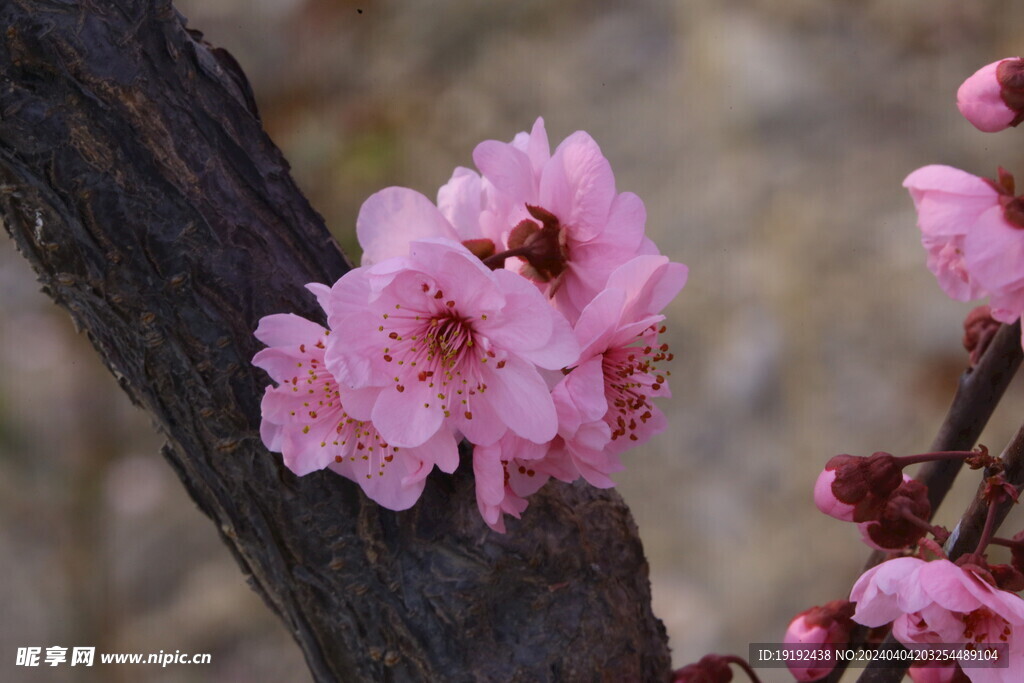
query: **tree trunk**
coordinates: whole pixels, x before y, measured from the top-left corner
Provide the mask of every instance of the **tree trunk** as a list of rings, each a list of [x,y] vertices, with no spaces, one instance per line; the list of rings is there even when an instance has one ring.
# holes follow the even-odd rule
[[[410,511],[395,513],[366,500],[357,486],[328,471],[296,478],[259,441],[260,399],[269,377],[249,363],[260,344],[251,335],[262,315],[289,311],[317,319],[317,305],[302,285],[335,280],[349,268],[321,219],[296,188],[283,157],[262,130],[247,81],[230,55],[204,43],[167,1],[6,0],[0,4],[0,23],[6,30],[0,61],[0,205],[5,227],[37,273],[45,291],[71,314],[133,401],[149,411],[168,440],[163,453],[201,510],[212,519],[250,583],[295,635],[316,680],[666,680],[670,669],[664,626],[651,613],[648,569],[633,520],[618,494],[581,485],[551,484],[534,496],[523,519],[502,536],[487,530],[477,511],[469,462],[454,477],[432,476],[421,501]]]

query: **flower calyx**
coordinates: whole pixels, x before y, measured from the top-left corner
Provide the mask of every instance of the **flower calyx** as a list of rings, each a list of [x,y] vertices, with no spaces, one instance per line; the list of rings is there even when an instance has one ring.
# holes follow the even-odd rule
[[[854,506],[852,521],[861,522],[878,518],[884,510],[890,496],[903,482],[902,469],[894,455],[884,452],[877,452],[867,458],[849,455],[838,455],[831,459],[826,466],[826,470],[835,470],[835,478],[831,485],[831,492],[839,502]]]
[[[542,207],[526,204],[526,209],[535,220],[525,219],[519,222],[512,230],[508,238],[508,247],[506,251],[491,255],[482,259],[487,266],[493,269],[503,267],[505,259],[511,257],[518,257],[527,262],[520,273],[532,281],[544,283],[557,281],[567,268],[568,258],[566,235],[557,216]]]
[[[987,178],[983,179],[998,193],[998,201],[1003,210],[1004,218],[1013,228],[1024,229],[1024,196],[1018,196],[1015,192],[1015,183],[1013,175],[1000,166],[998,170],[998,176],[995,180]]]
[[[949,532],[942,527],[929,524],[928,520],[931,514],[931,506],[928,500],[927,486],[913,479],[904,482],[890,495],[880,516],[866,525],[865,533],[878,547],[889,550],[895,550],[911,546],[919,542],[926,534],[931,533],[941,544],[948,539]]]
[[[1000,96],[1005,104],[1017,114],[1008,126],[1018,126],[1024,119],[1024,59],[1018,58],[1003,59],[996,68],[996,78],[1000,88]]]
[[[1002,473],[1001,462],[999,469],[993,474],[985,478],[985,484],[981,494],[982,499],[989,503],[990,505],[1003,503],[1007,501],[1018,502],[1019,494],[1018,489],[1006,480]]]

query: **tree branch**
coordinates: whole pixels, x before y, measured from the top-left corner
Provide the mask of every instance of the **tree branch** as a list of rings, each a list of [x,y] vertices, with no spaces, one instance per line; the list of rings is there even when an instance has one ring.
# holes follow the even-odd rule
[[[330,472],[295,478],[261,445],[259,401],[268,378],[249,363],[259,346],[251,334],[261,316],[286,310],[316,319],[317,305],[302,285],[312,281],[331,283],[348,269],[335,243],[288,175],[288,166],[261,128],[248,85],[232,59],[202,43],[167,1],[10,0],[0,5],[0,21],[7,31],[0,52],[0,205],[6,229],[38,274],[44,290],[71,314],[130,397],[152,414],[168,441],[163,453],[201,510],[212,519],[251,584],[294,634],[316,680],[656,680],[668,678],[670,668],[664,628],[651,612],[647,566],[631,515],[616,493],[579,485],[550,485],[534,496],[524,519],[503,536],[489,532],[477,513],[470,469],[465,463],[455,477],[431,477],[420,504],[399,514],[370,503],[355,485]]]

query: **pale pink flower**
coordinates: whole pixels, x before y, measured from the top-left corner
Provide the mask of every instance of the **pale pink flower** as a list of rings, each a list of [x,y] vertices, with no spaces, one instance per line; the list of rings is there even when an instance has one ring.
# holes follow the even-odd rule
[[[797,615],[788,626],[782,643],[789,645],[820,646],[825,650],[825,646],[834,651],[838,645],[842,645],[848,642],[852,624],[850,618],[852,607],[849,602],[836,600],[823,606],[811,608]],[[791,673],[797,681],[815,681],[827,675],[836,665],[834,654],[827,660],[820,658],[815,666],[796,666],[801,661],[795,660],[789,666]]]
[[[985,296],[986,292],[965,263],[964,251],[966,237],[980,218],[998,204],[998,192],[988,181],[955,168],[941,165],[931,165],[916,170],[905,179],[903,185],[909,190],[918,214],[918,225],[922,234],[922,243],[928,254],[927,264],[948,296],[956,300],[965,301]]]
[[[443,240],[416,240],[410,245],[409,254],[350,271],[333,286],[326,308],[333,334],[326,357],[329,368],[341,382],[354,389],[377,388],[365,410],[387,442],[404,447],[422,444],[443,428],[458,431],[476,445],[494,444],[508,429],[537,444],[549,441],[557,432],[557,417],[548,387],[536,368],[559,369],[577,362],[579,348],[565,319],[547,303],[533,285],[508,270],[491,271],[461,245]]]
[[[962,115],[978,129],[984,132],[998,132],[1008,127],[1017,125],[1020,121],[1021,98],[1019,76],[1022,66],[1020,57],[996,61],[983,67],[967,78],[959,88],[957,94],[957,105]]]
[[[506,267],[517,269],[540,284],[572,321],[587,303],[601,290],[612,270],[636,256],[658,252],[644,234],[646,212],[642,201],[633,193],[617,193],[611,167],[595,141],[585,132],[579,131],[569,136],[551,154],[543,120],[538,118],[529,134],[520,132],[511,143],[490,140],[480,143],[474,151],[473,158],[482,175],[483,209],[478,220],[481,232],[496,242],[499,251],[531,244],[547,253],[545,267],[538,269],[515,258],[506,261]]]
[[[330,332],[319,325],[293,314],[278,314],[262,318],[254,335],[269,347],[257,353],[252,363],[266,371],[277,384],[267,386],[262,403],[261,437],[268,449],[282,453],[285,465],[299,476],[327,467],[357,483],[371,499],[389,509],[402,510],[413,505],[423,490],[425,479],[435,464],[445,472],[453,472],[458,463],[457,447],[452,434],[442,431],[415,448],[401,449],[386,442],[370,422],[352,417],[342,403],[345,392],[325,366],[324,355]]]
[[[665,256],[639,256],[618,268],[609,276],[606,287],[583,310],[574,329],[581,346],[580,362],[570,375],[579,372],[582,379],[596,376],[600,366],[605,406],[603,420],[611,429],[610,440],[602,457],[581,458],[579,450],[572,454],[574,463],[591,484],[611,486],[606,474],[621,467],[616,456],[629,448],[644,442],[667,426],[665,416],[650,400],[655,397],[670,396],[667,379],[670,374],[658,364],[673,360],[666,344],[659,344],[658,336],[665,328],[659,326],[664,317],[659,313],[686,283],[687,266],[670,262]],[[590,381],[566,384],[566,391],[579,414],[579,425],[587,424],[589,418],[600,411],[600,400],[590,388]]]
[[[850,600],[858,603],[853,620],[871,628],[893,622],[893,635],[905,645],[934,643],[967,644],[1008,644],[1010,668],[982,667],[964,667],[964,673],[976,683],[1019,681],[1024,672],[1024,602],[1017,595],[998,589],[981,578],[976,571],[963,568],[943,558],[929,562],[913,557],[903,557],[884,562],[864,573],[852,588]]]

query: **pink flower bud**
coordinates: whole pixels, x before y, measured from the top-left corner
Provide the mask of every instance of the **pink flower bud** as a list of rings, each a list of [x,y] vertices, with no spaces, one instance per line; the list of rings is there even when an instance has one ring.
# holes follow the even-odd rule
[[[797,615],[787,629],[783,642],[788,645],[836,646],[847,643],[852,625],[851,617],[854,610],[853,604],[844,600],[836,600],[821,606],[811,608]],[[834,657],[826,661],[819,661],[814,667],[794,666],[805,662],[795,662],[790,668],[791,674],[799,681],[815,681],[827,675],[835,665]]]
[[[963,82],[957,93],[957,106],[964,117],[978,129],[984,132],[997,132],[1019,123],[1021,114],[1019,86],[1017,76],[1024,61],[1018,57],[998,61],[984,66]]]
[[[840,520],[861,522],[876,519],[882,512],[890,494],[899,486],[902,480],[901,467],[892,454],[878,452],[867,458],[843,454],[833,457],[826,465],[815,486],[815,502],[821,511]]]
[[[825,514],[833,517],[842,521],[853,521],[854,506],[839,501],[835,496],[832,490],[832,484],[836,477],[836,469],[826,469],[821,472],[816,482],[814,490],[814,497],[815,503],[819,510]]]

